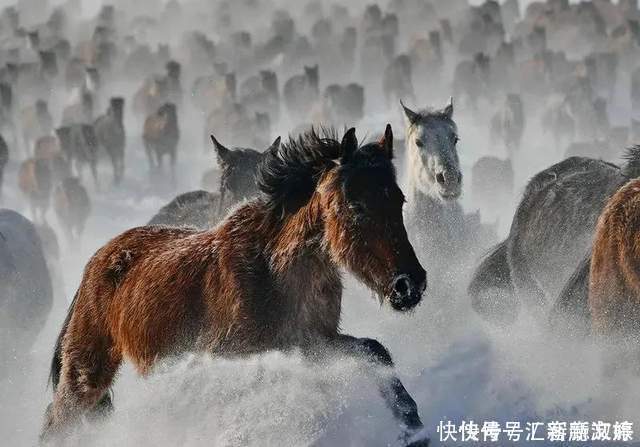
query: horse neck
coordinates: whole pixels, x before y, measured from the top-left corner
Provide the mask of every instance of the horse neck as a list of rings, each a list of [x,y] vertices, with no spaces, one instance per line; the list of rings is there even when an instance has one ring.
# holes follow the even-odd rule
[[[444,222],[444,217],[451,213],[451,209],[458,203],[452,204],[446,203],[441,200],[432,197],[414,187],[410,194],[410,197],[407,199],[409,214],[421,221],[432,222]]]
[[[284,276],[298,264],[308,262],[314,257],[314,261],[320,261],[337,269],[330,260],[331,259],[322,242],[324,237],[323,214],[319,196],[315,193],[310,201],[296,212],[282,220],[276,227],[267,249],[269,254],[271,268],[274,274]]]
[[[122,124],[123,120],[123,115],[122,110],[118,110],[115,108],[110,106],[108,110],[107,114],[113,118],[118,124]]]
[[[276,293],[282,301],[283,308],[287,309],[287,316],[290,333],[285,338],[293,337],[296,342],[307,339],[310,334],[319,334],[330,337],[337,333],[341,314],[342,283],[338,267],[328,251],[324,242],[324,228],[322,208],[318,196],[314,195],[310,202],[304,207],[285,219],[271,231],[271,237],[266,249],[269,267]]]

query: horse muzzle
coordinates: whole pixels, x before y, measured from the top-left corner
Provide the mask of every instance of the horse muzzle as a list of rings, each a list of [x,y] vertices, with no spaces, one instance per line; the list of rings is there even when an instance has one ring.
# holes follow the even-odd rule
[[[395,276],[391,284],[391,291],[389,297],[389,301],[393,309],[397,311],[404,312],[413,309],[421,300],[427,285],[426,272],[422,269],[413,275],[405,274],[399,274]]]
[[[440,196],[443,200],[455,200],[461,195],[462,189],[462,173],[457,170],[444,170],[435,174],[435,178],[437,185],[437,189]]]

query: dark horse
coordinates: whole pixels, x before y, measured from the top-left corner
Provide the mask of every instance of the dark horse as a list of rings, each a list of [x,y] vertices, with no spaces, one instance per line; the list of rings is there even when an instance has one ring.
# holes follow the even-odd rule
[[[51,369],[54,398],[46,416],[43,437],[62,432],[83,414],[91,413],[105,397],[122,360],[129,359],[142,375],[150,373],[157,359],[184,351],[210,352],[220,355],[238,355],[297,347],[313,356],[329,346],[391,368],[393,364],[389,353],[377,340],[356,338],[339,333],[342,287],[340,268],[347,268],[397,311],[409,311],[421,301],[427,278],[406,235],[402,214],[403,195],[397,184],[392,161],[393,134],[389,125],[381,141],[359,147],[353,128],[345,133],[342,142],[310,132],[282,146],[276,153],[269,153],[258,172],[259,197],[238,209],[216,228],[208,231],[152,226],[130,229],[101,248],[89,262],[57,343]],[[402,440],[407,443],[423,427],[414,401],[394,374],[380,381],[380,391],[403,429]],[[424,439],[412,445],[426,445]]]
[[[227,210],[241,201],[254,198],[258,193],[258,187],[256,183],[256,174],[259,166],[265,157],[267,153],[278,150],[280,143],[280,137],[276,138],[270,147],[264,152],[259,152],[253,149],[245,148],[227,148],[218,141],[215,137],[211,136],[216,153],[218,163],[222,172],[220,183],[219,193],[202,190],[188,191],[177,196],[154,215],[147,225],[189,226],[204,230],[210,228],[222,220]]]
[[[531,179],[516,210],[508,237],[496,247],[482,262],[476,270],[468,289],[474,309],[488,319],[504,323],[511,322],[516,316],[520,305],[525,304],[531,309],[543,310],[543,316],[553,306],[557,311],[584,314],[587,299],[586,294],[591,244],[597,220],[609,197],[629,179],[640,175],[640,150],[633,148],[628,151],[625,164],[621,167],[601,160],[579,157],[568,158],[540,172]]]
[[[5,363],[22,356],[30,350],[36,338],[44,326],[53,305],[53,293],[51,279],[40,238],[34,225],[26,218],[12,210],[2,209],[0,213],[0,355]]]

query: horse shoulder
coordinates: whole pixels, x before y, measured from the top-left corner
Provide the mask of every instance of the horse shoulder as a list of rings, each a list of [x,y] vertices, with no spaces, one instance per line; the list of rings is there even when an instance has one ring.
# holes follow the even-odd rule
[[[202,295],[204,310],[204,338],[207,349],[213,352],[231,352],[236,353],[253,352],[274,347],[277,330],[273,313],[277,306],[275,287],[265,259],[261,260],[261,246],[257,244],[246,234],[234,234],[233,238],[229,237],[229,230],[233,231],[233,226],[223,226],[216,230],[217,247],[215,257],[202,273]]]

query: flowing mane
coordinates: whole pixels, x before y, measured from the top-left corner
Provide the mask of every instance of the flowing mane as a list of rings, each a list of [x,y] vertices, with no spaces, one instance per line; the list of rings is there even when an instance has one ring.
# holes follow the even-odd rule
[[[322,173],[336,165],[334,161],[340,157],[341,147],[335,130],[331,128],[322,128],[318,131],[312,128],[297,138],[292,137],[277,150],[267,155],[260,165],[256,177],[257,184],[269,209],[273,212],[282,216],[293,212],[305,204],[313,193]]]
[[[278,151],[272,152],[266,156],[258,170],[257,183],[269,210],[282,217],[295,211],[306,204],[311,197],[323,173],[338,166],[338,161],[344,160],[341,143],[337,138],[337,131],[333,128],[322,128],[318,130],[313,128],[296,138],[290,138],[289,142],[283,144]],[[379,150],[377,144],[365,144],[358,147],[356,151],[349,156],[349,164],[340,163],[340,169],[345,173],[351,173],[361,169],[379,169],[391,175],[390,179],[395,182],[395,170],[391,161],[393,153],[386,156]],[[379,175],[385,175],[381,171]]]

